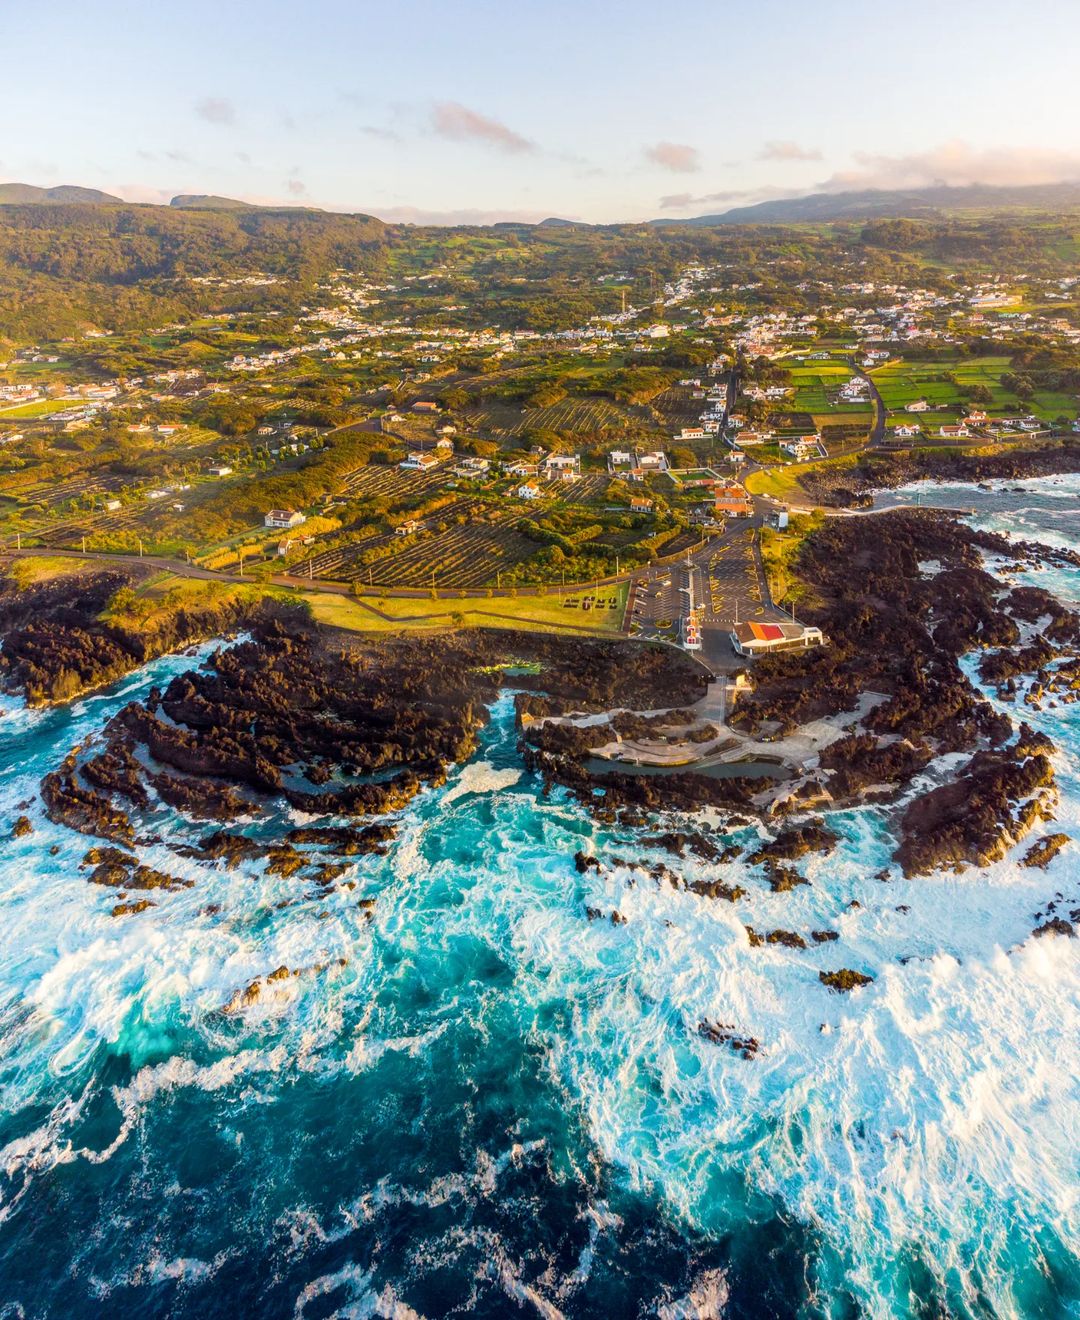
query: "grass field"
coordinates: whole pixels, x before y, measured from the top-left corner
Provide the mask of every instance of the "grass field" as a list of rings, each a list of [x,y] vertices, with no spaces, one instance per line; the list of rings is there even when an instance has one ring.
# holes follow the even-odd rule
[[[824,515],[820,510],[807,515],[793,515],[785,532],[763,528],[760,534],[761,556],[773,602],[780,605],[806,602],[811,590],[792,570],[803,540],[823,524]]]
[[[820,468],[851,466],[853,460],[850,456],[808,463],[790,464],[783,468],[757,471],[748,476],[744,485],[751,494],[766,495],[784,502],[804,502],[809,500],[807,493],[798,483],[799,476],[807,471]]]
[[[404,599],[371,595],[362,598],[315,592],[299,593],[318,622],[359,632],[397,632],[405,629],[434,630],[450,627],[498,627],[550,632],[616,634],[621,627],[628,587],[622,586],[601,588],[598,599],[614,603],[614,608],[594,609],[566,608],[558,596],[453,600]],[[579,592],[565,597],[579,600],[588,593]]]
[[[22,589],[38,583],[62,577],[77,575],[99,570],[109,565],[104,561],[98,562],[77,560],[54,556],[43,555],[23,557],[13,559],[7,571],[10,578]]]
[[[822,414],[838,414],[845,415],[851,412],[865,411],[865,405],[833,402],[837,392],[852,376],[852,371],[845,362],[834,359],[827,361],[818,361],[789,367],[794,393],[777,405],[778,409],[815,415]]]
[[[80,399],[51,399],[47,400],[39,400],[9,407],[0,407],[0,420],[18,420],[45,417],[71,409],[81,404]]]
[[[569,593],[562,599],[558,596],[452,599],[398,598],[372,593],[361,598],[330,592],[306,591],[266,584],[219,583],[162,573],[142,584],[111,618],[115,622],[145,627],[180,609],[235,600],[254,602],[261,597],[304,603],[317,623],[358,632],[436,631],[449,628],[494,627],[572,634],[618,635],[624,615],[628,588],[625,584]],[[27,584],[56,572],[78,570],[81,566],[74,561],[35,559],[24,561]],[[581,609],[581,601],[587,594],[604,603],[605,608]],[[563,600],[577,600],[577,608],[566,608]]]

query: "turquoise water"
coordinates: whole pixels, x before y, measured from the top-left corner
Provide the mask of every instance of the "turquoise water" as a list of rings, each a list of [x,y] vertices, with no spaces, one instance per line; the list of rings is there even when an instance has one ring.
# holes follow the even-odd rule
[[[1080,906],[1080,850],[1065,849],[1044,873],[1006,862],[959,876],[878,879],[891,850],[882,815],[868,809],[835,814],[841,849],[802,866],[811,884],[774,896],[757,869],[676,859],[601,828],[557,793],[547,800],[520,765],[509,697],[499,702],[474,758],[404,812],[389,856],[359,858],[329,898],[254,866],[228,873],[172,854],[166,843],[191,833],[173,817],[144,860],[197,882],[135,917],[111,918],[114,893],[88,885],[77,867],[90,841],[48,824],[33,803],[34,835],[3,846],[0,879],[0,1317],[652,1316],[1080,1316],[1080,957],[1077,940],[1027,938],[1047,900],[1059,893]],[[161,660],[118,689],[60,712],[29,713],[10,700],[0,721],[0,820],[6,827],[45,771],[125,703],[194,661]],[[1048,481],[1017,494],[963,490],[986,526],[1060,537],[1065,492]],[[1033,715],[1059,742],[1060,828],[1080,839],[1080,710]],[[720,875],[748,891],[737,904],[701,898],[650,877],[640,864],[658,861],[689,878]],[[744,927],[837,930],[839,941],[806,949],[750,948]],[[750,1061],[696,1033],[703,1017],[761,1040]],[[875,984],[849,997],[829,994],[816,972],[841,965],[870,972]],[[283,965],[300,974],[272,983],[244,1013],[220,1012],[236,991]],[[579,876],[572,859],[579,848],[623,862]],[[1057,571],[1032,578],[1077,599],[1080,575]]]

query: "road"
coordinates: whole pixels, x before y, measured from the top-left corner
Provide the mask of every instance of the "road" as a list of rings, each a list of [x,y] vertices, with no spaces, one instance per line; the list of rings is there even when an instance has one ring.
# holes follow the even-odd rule
[[[868,447],[873,448],[881,446],[884,440],[886,431],[886,409],[877,384],[872,376],[852,361],[851,364],[854,374],[867,382],[871,398],[874,405],[875,417],[868,439]]]

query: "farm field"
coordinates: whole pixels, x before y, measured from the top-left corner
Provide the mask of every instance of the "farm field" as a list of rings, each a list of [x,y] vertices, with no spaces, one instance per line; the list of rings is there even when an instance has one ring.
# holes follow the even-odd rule
[[[872,373],[888,410],[901,411],[910,403],[924,398],[931,406],[931,412],[915,416],[930,428],[957,422],[957,409],[981,408],[992,416],[1025,415],[1031,413],[1049,422],[1062,415],[1075,418],[1079,409],[1076,395],[1037,390],[1032,400],[1022,402],[1001,384],[1001,376],[1012,370],[1008,357],[989,356],[950,363],[893,363]],[[965,394],[974,387],[984,387],[990,391],[993,401],[988,404],[973,403]],[[940,379],[946,375],[953,376],[953,380]]]
[[[847,362],[835,359],[789,367],[794,392],[786,402],[788,411],[809,413],[820,424],[819,418],[834,419],[838,416],[847,422],[868,414],[867,404],[860,402],[839,402],[836,398],[837,393],[854,375]]]
[[[707,404],[704,398],[695,398],[696,388],[676,385],[668,388],[651,401],[651,407],[663,428],[672,429],[698,425],[701,413]]]
[[[826,427],[840,425],[861,428],[869,433],[874,421],[874,413],[861,405],[849,405],[842,408],[836,408],[824,413],[816,413],[812,415],[813,429],[820,432]]]

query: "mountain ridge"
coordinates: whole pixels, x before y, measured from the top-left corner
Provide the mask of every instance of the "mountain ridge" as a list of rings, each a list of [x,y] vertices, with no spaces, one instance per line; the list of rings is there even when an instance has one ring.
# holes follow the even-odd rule
[[[664,219],[650,221],[655,226],[749,224],[823,223],[839,220],[865,220],[883,218],[917,218],[959,210],[988,210],[1055,209],[1080,207],[1080,181],[1049,184],[1004,186],[979,184],[955,186],[942,184],[910,189],[869,189],[830,193],[820,192],[733,208],[723,212],[678,220]]]
[[[0,204],[80,204],[125,205],[123,199],[99,190],[73,185],[62,185],[50,188],[16,182],[0,184]]]

